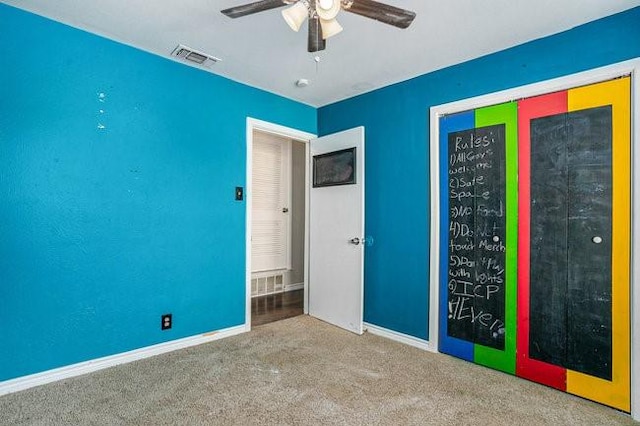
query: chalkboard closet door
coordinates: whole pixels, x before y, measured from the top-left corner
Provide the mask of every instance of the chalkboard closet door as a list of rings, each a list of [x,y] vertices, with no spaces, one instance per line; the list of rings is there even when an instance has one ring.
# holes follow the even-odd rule
[[[630,407],[629,348],[629,270],[630,174],[629,79],[625,78],[521,101],[520,115],[520,217],[518,354],[517,367],[518,375],[628,411]]]
[[[442,133],[440,143],[443,155],[441,173],[448,178],[442,182],[441,208],[449,213],[442,217],[441,239],[442,257],[441,294],[447,295],[440,300],[441,321],[439,349],[443,352],[513,374],[515,370],[515,299],[516,256],[517,172],[516,152],[517,148],[516,124],[517,104],[510,102],[441,118],[440,123]]]
[[[518,197],[519,209],[518,266],[518,330],[516,375],[556,388],[566,392],[566,368],[540,360],[530,356],[529,342],[530,330],[530,264],[531,252],[538,249],[530,244],[531,228],[531,188],[532,184],[531,171],[531,123],[534,119],[562,114],[567,111],[567,91],[554,93],[530,98],[519,101],[518,118],[519,142],[519,190]],[[548,325],[549,334],[554,336],[563,335],[563,323],[549,323]],[[559,267],[566,268],[566,259],[549,259],[558,262]],[[558,238],[563,246],[567,235],[558,236],[554,234],[548,238]],[[533,313],[534,318],[542,316],[542,312],[537,311]],[[547,293],[558,287],[548,286]],[[564,355],[564,343],[559,351]],[[553,191],[555,187],[555,181],[549,190]],[[534,173],[541,169],[539,163]],[[567,175],[563,168],[561,175]],[[544,292],[544,288],[536,291]],[[534,352],[540,351],[538,347]],[[540,255],[537,251],[534,255]],[[556,266],[549,271],[555,270]]]

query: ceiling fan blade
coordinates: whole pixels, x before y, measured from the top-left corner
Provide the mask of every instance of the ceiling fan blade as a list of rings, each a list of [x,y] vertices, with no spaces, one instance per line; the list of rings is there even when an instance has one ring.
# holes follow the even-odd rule
[[[407,28],[412,22],[416,16],[415,12],[402,9],[389,5],[372,0],[344,0],[342,4],[344,10],[391,25],[401,28]]]
[[[308,32],[308,52],[315,52],[323,50],[326,48],[326,40],[323,39],[322,30],[320,23],[320,21],[317,16],[308,19],[309,23]]]
[[[260,12],[284,6],[292,3],[292,1],[286,0],[263,0],[255,2],[247,4],[226,9],[220,12],[231,18],[236,18]]]

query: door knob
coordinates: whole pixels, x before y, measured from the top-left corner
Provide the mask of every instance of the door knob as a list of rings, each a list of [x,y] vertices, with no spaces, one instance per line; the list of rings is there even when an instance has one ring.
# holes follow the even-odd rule
[[[349,240],[349,243],[356,245],[362,244],[364,246],[372,246],[373,244],[373,237],[369,236],[366,236],[361,239],[357,237],[355,237]]]
[[[599,236],[595,236],[592,238],[592,242],[596,244],[598,244],[602,243],[602,238]]]

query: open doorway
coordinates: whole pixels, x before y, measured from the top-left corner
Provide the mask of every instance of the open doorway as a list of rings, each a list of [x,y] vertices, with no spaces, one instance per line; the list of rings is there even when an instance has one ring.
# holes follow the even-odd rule
[[[308,141],[313,135],[250,119],[247,128],[248,170],[247,179],[247,325],[256,326],[306,313],[307,275],[308,196],[307,192],[308,172]]]

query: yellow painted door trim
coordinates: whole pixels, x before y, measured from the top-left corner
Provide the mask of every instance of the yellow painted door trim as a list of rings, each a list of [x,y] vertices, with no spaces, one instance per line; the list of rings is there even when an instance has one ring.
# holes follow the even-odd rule
[[[600,402],[630,412],[630,220],[630,192],[631,184],[630,163],[631,139],[630,114],[630,76],[609,81],[568,90],[568,112],[608,105],[612,106],[612,256],[612,381],[605,380],[567,369],[567,392]]]

